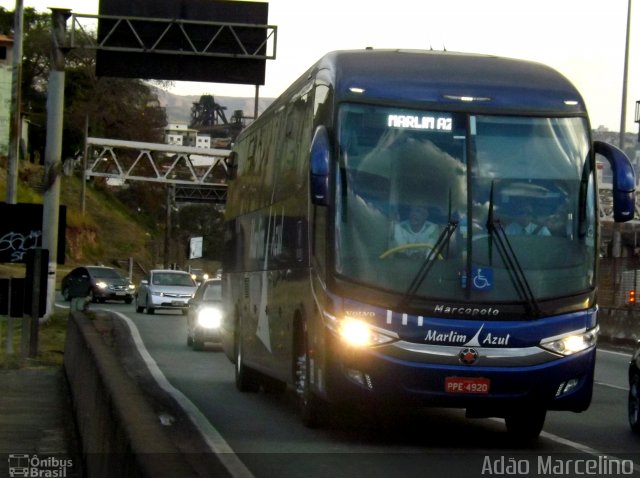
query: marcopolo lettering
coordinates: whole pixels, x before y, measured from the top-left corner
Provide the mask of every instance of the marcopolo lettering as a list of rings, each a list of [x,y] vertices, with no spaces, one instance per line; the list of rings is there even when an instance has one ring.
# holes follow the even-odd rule
[[[492,307],[485,308],[469,307],[453,307],[442,305],[436,305],[433,312],[449,315],[479,316],[495,316],[499,315],[500,311]]]

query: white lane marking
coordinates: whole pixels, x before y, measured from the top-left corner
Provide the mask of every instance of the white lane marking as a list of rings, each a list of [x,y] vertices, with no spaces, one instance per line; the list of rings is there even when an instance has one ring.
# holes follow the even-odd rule
[[[600,352],[624,357],[630,360],[632,356],[632,352],[620,352],[618,351],[606,350],[598,347],[597,352]]]
[[[542,431],[541,434],[543,437],[556,442],[563,445],[574,448],[584,453],[599,457],[603,457],[607,459],[607,460],[621,462],[626,461],[611,454],[610,454],[599,451],[586,445],[581,444],[558,436],[547,432]],[[640,472],[640,465],[633,462],[633,468],[636,472]]]
[[[627,391],[628,391],[628,387],[623,387],[606,383],[597,381],[594,381],[594,384],[618,390]]]
[[[620,462],[625,461],[611,454],[602,452],[598,450],[583,444],[569,440],[548,432],[543,431],[539,434],[542,437],[560,444],[577,450],[580,452],[594,456],[606,458],[607,460]],[[640,464],[633,463],[633,468],[636,472],[640,472]],[[498,418],[490,418],[490,420],[503,423],[505,420]]]
[[[109,311],[123,319],[128,326],[135,344],[148,369],[160,387],[168,393],[177,401],[201,434],[213,453],[217,454],[220,460],[234,478],[254,478],[254,476],[239,458],[230,446],[197,407],[182,392],[171,385],[147,350],[136,326],[130,318],[118,312]]]

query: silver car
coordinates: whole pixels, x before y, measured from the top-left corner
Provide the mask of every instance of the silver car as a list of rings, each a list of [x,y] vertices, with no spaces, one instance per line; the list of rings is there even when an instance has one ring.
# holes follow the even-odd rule
[[[188,301],[193,297],[197,287],[196,283],[187,272],[174,270],[164,270],[160,269],[150,271],[146,278],[141,281],[136,294],[136,311],[139,313],[145,311],[149,314],[153,314],[156,309],[180,309],[185,316],[187,314],[188,306]]]

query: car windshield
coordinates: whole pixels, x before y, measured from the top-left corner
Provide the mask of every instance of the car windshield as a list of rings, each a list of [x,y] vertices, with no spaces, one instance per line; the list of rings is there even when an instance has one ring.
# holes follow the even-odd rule
[[[122,278],[122,274],[117,271],[113,269],[105,268],[89,268],[90,272],[95,278],[106,279],[118,279]]]
[[[220,283],[212,283],[207,285],[204,294],[203,299],[206,301],[221,301],[222,297],[222,291]]]
[[[183,286],[194,287],[195,285],[193,281],[189,275],[184,273],[161,272],[163,273],[154,273],[152,281],[153,285],[174,286]]]
[[[534,300],[572,295],[593,288],[595,275],[595,175],[589,163],[588,132],[586,121],[580,118],[542,118],[474,115],[410,110],[376,106],[344,104],[341,108],[339,134],[340,149],[339,166],[336,170],[335,268],[338,273],[359,283],[403,294],[415,285],[414,295],[428,299],[520,302],[524,300],[514,279],[514,268],[522,268],[520,276],[531,288]],[[510,257],[500,253],[493,230],[502,231]],[[414,284],[425,258],[433,250],[433,260],[426,275]]]

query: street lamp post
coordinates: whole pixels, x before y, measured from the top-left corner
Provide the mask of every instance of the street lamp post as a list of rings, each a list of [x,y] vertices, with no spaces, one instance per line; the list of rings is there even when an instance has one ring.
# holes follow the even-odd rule
[[[621,118],[620,122],[619,143],[619,148],[624,151],[624,139],[626,131],[626,111],[627,93],[628,71],[630,40],[631,11],[632,5],[632,0],[628,0],[627,24],[626,27],[625,53],[624,62],[623,84],[622,93]]]
[[[61,157],[64,104],[65,56],[62,47],[66,30],[66,22],[72,11],[68,9],[52,8],[52,48],[51,57],[52,61],[49,77],[47,100],[47,125],[45,155],[45,190],[43,200],[43,248],[49,250],[47,297],[47,308],[45,316],[48,319],[53,310],[55,299],[55,287],[57,260],[60,193],[60,176],[62,161]]]
[[[18,167],[21,131],[21,92],[23,44],[23,4],[22,0],[16,0],[14,15],[14,37],[12,66],[13,64],[12,79],[10,138],[8,157],[7,184],[6,196],[7,195],[7,204],[17,204]]]
[[[636,123],[638,123],[638,141],[640,141],[640,101],[636,101]]]

